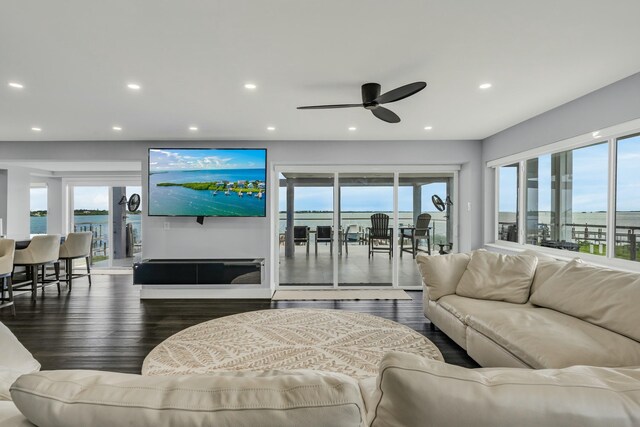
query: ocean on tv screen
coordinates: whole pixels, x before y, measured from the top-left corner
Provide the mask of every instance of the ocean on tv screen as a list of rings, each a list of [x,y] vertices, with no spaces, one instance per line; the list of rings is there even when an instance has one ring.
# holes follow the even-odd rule
[[[266,150],[176,149],[150,150],[149,163],[149,214],[159,216],[214,216],[258,217],[266,215]]]

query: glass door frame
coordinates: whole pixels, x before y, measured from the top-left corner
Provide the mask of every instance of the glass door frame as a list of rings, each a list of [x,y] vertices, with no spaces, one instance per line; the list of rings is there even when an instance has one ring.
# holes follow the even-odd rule
[[[113,214],[112,210],[113,196],[112,187],[119,187],[137,186],[142,187],[142,179],[140,175],[135,176],[128,176],[116,177],[112,176],[102,177],[84,177],[62,178],[63,198],[62,206],[66,207],[63,212],[64,218],[65,230],[64,231],[65,235],[73,231],[74,225],[74,187],[108,187],[108,212],[107,235],[112,239],[112,232]],[[111,268],[113,261],[113,244],[109,244],[108,259],[108,263],[106,267],[91,267],[96,269],[105,268]]]
[[[279,176],[283,173],[333,173],[333,228],[338,231],[339,227],[340,186],[339,177],[341,173],[361,173],[365,174],[384,173],[393,174],[393,230],[394,236],[398,236],[399,224],[398,200],[399,178],[401,174],[436,173],[446,174],[452,180],[453,194],[452,201],[454,206],[459,206],[459,172],[461,168],[460,164],[446,165],[426,165],[422,166],[402,165],[329,165],[285,164],[272,163],[269,170],[271,219],[270,234],[271,245],[270,256],[270,281],[272,285],[272,290],[283,289],[289,290],[304,289],[357,289],[361,290],[376,289],[381,290],[381,286],[359,286],[339,285],[338,269],[339,245],[339,239],[333,239],[333,286],[309,286],[305,285],[293,286],[289,285],[281,286],[279,282],[279,261],[280,253],[279,230]],[[399,286],[399,257],[395,255],[393,259],[391,288],[398,288],[412,290],[422,289],[421,283],[414,286]],[[459,245],[458,229],[459,209],[454,209],[450,219],[451,223],[453,249],[455,253]],[[393,253],[399,255],[399,245],[398,238],[393,238]]]

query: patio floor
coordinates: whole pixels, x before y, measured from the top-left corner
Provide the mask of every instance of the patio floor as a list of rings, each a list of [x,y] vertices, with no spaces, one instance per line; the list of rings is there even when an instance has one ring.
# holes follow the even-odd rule
[[[296,285],[333,286],[333,262],[328,244],[319,244],[317,255],[313,242],[309,249],[309,256],[306,252],[306,246],[302,245],[295,246],[295,256],[291,258],[284,258],[284,246],[280,246],[280,285]],[[345,286],[391,286],[393,260],[385,253],[377,252],[369,259],[368,254],[368,245],[349,244],[348,255],[343,249],[341,255],[337,258],[339,283]],[[421,286],[421,278],[411,253],[404,252],[400,258],[399,269],[399,286]]]

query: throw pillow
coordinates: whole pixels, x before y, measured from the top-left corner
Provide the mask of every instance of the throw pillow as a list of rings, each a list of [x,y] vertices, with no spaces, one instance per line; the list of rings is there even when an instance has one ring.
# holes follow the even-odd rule
[[[461,278],[456,289],[456,295],[479,299],[503,301],[522,304],[528,301],[532,281],[534,276],[538,258],[530,255],[508,255],[485,251],[477,251],[472,253],[471,258],[464,273]]]
[[[416,257],[416,262],[423,281],[428,290],[430,300],[436,301],[443,296],[455,293],[459,281],[467,266],[471,257],[468,253],[463,253],[444,255],[428,255],[420,253]]]
[[[387,354],[381,363],[378,379],[378,399],[371,415],[370,427],[434,427],[445,426],[468,427],[539,427],[543,426],[618,427],[640,426],[640,369],[608,368],[577,366],[561,369],[538,370],[511,368],[468,369],[406,353],[395,352]]]
[[[531,302],[536,305],[552,309],[586,321],[626,336],[636,341],[640,341],[640,310],[638,306],[640,299],[640,274],[613,270],[582,263],[578,258],[569,262],[537,288],[531,296]]]
[[[15,336],[4,324],[0,323],[0,400],[11,400],[9,389],[13,382],[21,375],[38,371],[41,368],[39,362],[33,358],[32,354],[21,344]]]

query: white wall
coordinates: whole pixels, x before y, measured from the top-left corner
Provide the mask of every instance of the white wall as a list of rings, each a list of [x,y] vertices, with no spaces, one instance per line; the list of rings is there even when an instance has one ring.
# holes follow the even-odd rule
[[[484,198],[484,243],[494,242],[495,230],[494,216],[495,204],[495,188],[494,175],[491,169],[486,167],[486,162],[573,137],[596,131],[600,129],[640,118],[640,72],[619,81],[509,128],[483,140],[482,145],[482,154]]]
[[[459,250],[464,251],[479,247],[482,243],[481,213],[482,199],[481,170],[481,145],[479,141],[229,141],[119,141],[115,142],[68,141],[64,142],[0,142],[4,158],[8,160],[52,160],[81,161],[86,160],[141,161],[143,168],[142,174],[143,198],[146,197],[148,160],[148,147],[217,147],[222,148],[247,147],[266,147],[270,171],[273,164],[317,164],[401,165],[460,164],[458,201],[465,209],[460,209],[459,224]],[[206,218],[204,225],[197,224],[194,218],[143,217],[143,258],[191,258],[254,257],[265,258],[269,265],[270,235],[270,218]],[[471,203],[471,211],[466,210],[467,203]],[[166,222],[170,225],[168,231],[163,227]],[[270,272],[266,271],[265,277],[270,277]],[[268,200],[267,213],[271,209]]]

